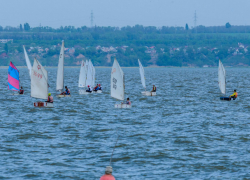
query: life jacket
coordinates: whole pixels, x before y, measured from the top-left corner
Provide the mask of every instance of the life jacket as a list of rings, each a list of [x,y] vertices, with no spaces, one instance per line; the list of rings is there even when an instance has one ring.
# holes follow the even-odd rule
[[[156,87],[153,87],[153,91],[156,91]]]
[[[24,92],[24,90],[20,89],[20,90],[19,94],[23,94]]]
[[[237,98],[238,94],[239,93],[235,92],[235,98]]]
[[[53,97],[51,96],[49,96],[49,102],[53,103]]]
[[[114,176],[105,174],[106,175],[104,175],[99,179],[102,180],[115,180]]]

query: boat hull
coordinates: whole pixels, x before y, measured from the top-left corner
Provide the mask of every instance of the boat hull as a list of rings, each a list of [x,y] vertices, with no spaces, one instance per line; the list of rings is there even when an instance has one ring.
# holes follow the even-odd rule
[[[86,95],[84,94],[88,95],[86,94],[91,94],[93,92],[86,92],[86,90],[79,90],[79,94]]]
[[[220,100],[231,101],[231,98],[229,97],[220,97]]]
[[[71,97],[71,95],[57,95],[57,97],[61,98],[66,97]]]
[[[53,103],[45,102],[34,102],[34,107],[42,107],[53,108],[53,106],[54,108]]]
[[[102,90],[98,90],[96,91],[91,91],[94,93],[102,93]]]
[[[156,96],[156,92],[145,91],[141,93],[143,94],[141,95],[150,96]]]
[[[115,104],[115,108],[131,108],[132,106],[133,105],[123,104]]]

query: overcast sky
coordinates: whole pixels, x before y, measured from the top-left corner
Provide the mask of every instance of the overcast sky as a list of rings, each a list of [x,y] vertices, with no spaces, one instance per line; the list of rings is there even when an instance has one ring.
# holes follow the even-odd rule
[[[225,25],[227,21],[232,25],[250,25],[250,0],[0,0],[0,26],[17,26],[21,23],[28,22],[32,27],[41,25],[44,26],[50,26],[56,28],[69,25],[77,27],[86,26],[91,26],[90,14],[92,9],[94,16],[94,25],[101,26],[115,26],[120,27],[129,25],[132,26],[138,24],[146,26],[155,26],[159,27],[164,26],[184,26],[187,22],[191,28],[194,24],[194,12],[197,11],[197,25],[213,26],[216,25]]]

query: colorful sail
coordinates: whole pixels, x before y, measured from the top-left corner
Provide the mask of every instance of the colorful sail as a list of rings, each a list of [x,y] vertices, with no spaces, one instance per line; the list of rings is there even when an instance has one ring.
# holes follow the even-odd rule
[[[12,62],[11,61],[9,66],[8,73],[8,89],[11,90],[15,91],[19,91],[19,72],[17,68],[16,68]]]

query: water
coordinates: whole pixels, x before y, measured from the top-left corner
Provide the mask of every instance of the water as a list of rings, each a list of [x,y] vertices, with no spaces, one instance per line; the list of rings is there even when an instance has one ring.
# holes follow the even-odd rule
[[[65,68],[65,85],[69,85],[73,97],[59,99],[55,97],[56,68],[47,68],[49,76],[50,91],[54,97],[54,109],[34,108],[32,104],[36,99],[30,97],[30,82],[27,68],[21,68],[20,73],[25,96],[11,96],[7,88],[7,69],[0,69],[1,101],[0,118],[0,178],[5,179],[98,179],[104,174],[105,168],[109,163],[110,157],[119,133],[119,140],[113,156],[113,175],[118,179],[131,179],[135,180],[152,179],[246,179],[250,178],[249,168],[250,164],[250,107],[249,103],[250,85],[250,73],[249,69],[226,68],[227,72],[227,95],[232,94],[233,89],[237,89],[239,96],[237,100],[229,102],[219,100],[220,95],[217,80],[217,68],[208,69],[204,68],[197,69],[175,68],[145,68],[146,82],[149,90],[154,83],[157,87],[157,97],[146,97],[141,95],[142,88],[138,68],[124,68],[126,88],[126,96],[131,98],[133,109],[115,109],[114,104],[120,102],[110,98],[110,68],[96,68],[96,82],[101,83],[104,88],[104,94],[78,95],[78,82],[79,68]]]

